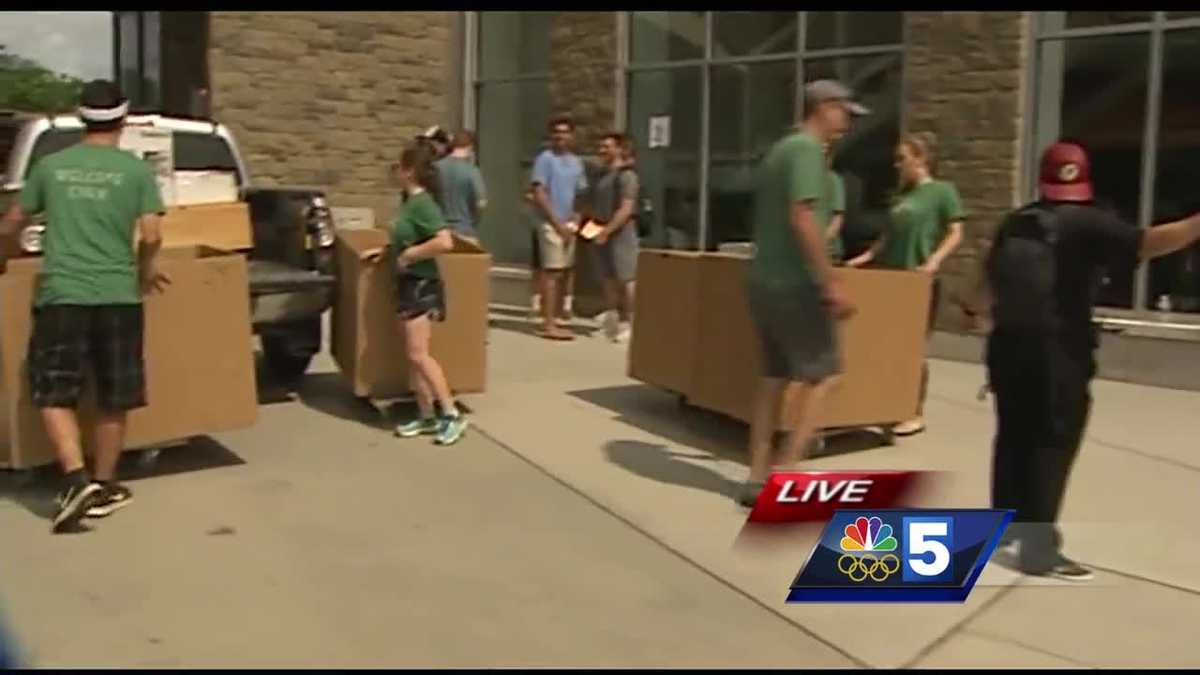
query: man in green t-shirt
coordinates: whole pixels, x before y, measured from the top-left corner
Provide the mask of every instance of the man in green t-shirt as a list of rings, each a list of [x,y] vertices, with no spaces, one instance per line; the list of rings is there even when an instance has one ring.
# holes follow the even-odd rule
[[[45,157],[31,168],[20,196],[3,221],[5,230],[12,233],[34,214],[46,215],[43,263],[35,291],[33,328],[27,353],[31,398],[40,411],[66,479],[52,531],[65,532],[85,516],[101,518],[130,503],[133,494],[113,479],[124,440],[127,411],[146,405],[143,345],[142,292],[163,288],[169,281],[157,268],[156,255],[161,245],[159,217],[164,208],[151,166],[117,147],[129,106],[116,84],[98,79],[84,86],[78,113],[86,126],[82,142]],[[88,369],[94,369],[98,407],[93,478],[87,477],[75,408]],[[140,229],[141,241],[135,255],[134,226]]]
[[[827,252],[826,231],[835,208],[824,147],[848,131],[851,115],[869,112],[853,101],[850,90],[837,81],[819,80],[804,87],[804,119],[799,129],[776,143],[766,155],[758,169],[753,215],[755,254],[749,270],[748,291],[751,312],[760,342],[763,372],[756,397],[750,437],[751,473],[738,501],[746,506],[753,506],[770,472],[771,440],[777,427],[785,388],[789,383],[801,384],[792,429],[782,458],[785,465],[800,460],[814,433],[817,408],[831,380],[841,369],[835,322],[850,315],[854,311],[835,275]]]

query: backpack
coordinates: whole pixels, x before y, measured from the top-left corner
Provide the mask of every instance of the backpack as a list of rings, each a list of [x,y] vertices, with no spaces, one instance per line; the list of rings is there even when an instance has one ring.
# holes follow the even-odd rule
[[[1014,333],[1048,335],[1055,332],[1059,325],[1056,294],[1056,244],[1059,230],[1056,216],[1052,210],[1036,205],[1030,205],[1011,213],[999,226],[996,238],[987,260],[986,271],[993,298],[993,319],[996,329]]]
[[[650,199],[641,197],[639,186],[639,194],[635,202],[634,213],[630,216],[637,230],[638,238],[644,238],[650,235],[653,218],[653,207]],[[625,166],[617,170],[616,184],[614,185],[612,210],[614,214],[619,207],[621,198],[620,181],[621,174],[627,171],[634,171],[633,167]]]

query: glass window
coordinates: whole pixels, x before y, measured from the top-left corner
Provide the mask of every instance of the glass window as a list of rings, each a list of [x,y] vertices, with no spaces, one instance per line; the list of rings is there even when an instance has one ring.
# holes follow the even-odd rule
[[[1148,33],[1045,41],[1041,48],[1042,69],[1040,118],[1051,123],[1058,121],[1058,128],[1046,127],[1039,132],[1040,148],[1061,137],[1079,141],[1089,152],[1097,203],[1114,210],[1133,227],[1138,222],[1150,38]],[[1114,307],[1129,308],[1133,306],[1135,268],[1111,270],[1102,288],[1098,304]]]
[[[1128,23],[1147,22],[1152,19],[1152,12],[1145,11],[1104,12],[1088,11],[1067,11],[1066,16],[1066,28],[1079,28],[1114,25]]]
[[[637,145],[638,169],[642,187],[642,196],[650,198],[657,217],[648,240],[652,245],[683,249],[695,249],[698,243],[700,215],[699,193],[701,136],[700,104],[702,91],[702,71],[698,66],[665,70],[633,72],[629,78],[629,130]],[[669,129],[669,144],[665,147],[649,148],[651,118],[665,119]]]
[[[528,80],[516,82],[481,84],[478,89],[478,154],[480,166],[487,188],[488,204],[480,224],[480,235],[498,263],[529,264],[531,249],[530,238],[534,217],[524,198],[534,157],[543,147],[546,125],[551,115],[549,88],[545,80]]]
[[[551,39],[551,27],[557,12],[491,12],[479,12],[478,69],[480,80],[506,79],[525,74],[547,73],[550,69]]]
[[[1177,19],[1196,18],[1200,17],[1200,11],[1172,11],[1167,13],[1169,19]]]
[[[753,56],[769,54],[797,52],[798,12],[745,11],[741,12],[714,12],[714,43],[713,55],[716,59],[731,56]]]
[[[79,91],[83,82],[93,79],[113,77],[113,16],[111,12],[6,12],[0,22],[0,108],[42,112],[60,112],[72,109],[77,105]]]
[[[1196,190],[1195,177],[1200,174],[1200,105],[1195,94],[1195,84],[1200,73],[1200,30],[1166,32],[1164,46],[1160,124],[1158,139],[1153,216],[1152,223],[1170,222],[1200,211],[1200,192]],[[1148,282],[1148,301],[1152,307],[1159,307],[1163,299],[1173,311],[1200,312],[1200,245],[1193,245],[1187,249],[1155,260],[1150,263]]]
[[[840,12],[808,12],[806,16],[806,50],[813,50],[897,44],[902,43],[903,23],[902,12],[850,11]]]
[[[646,62],[650,63],[704,58],[705,32],[704,12],[633,12],[630,19],[631,59],[635,62]]]
[[[891,202],[898,180],[893,159],[900,132],[902,56],[898,52],[878,55],[805,61],[805,80],[810,81],[827,78],[838,79],[854,90],[857,99],[871,110],[871,114],[855,119],[848,134],[833,147],[833,169],[842,176],[846,192],[846,212],[841,233],[847,259],[864,251],[887,226]],[[944,177],[953,182],[953,175]]]
[[[224,139],[217,135],[175,131],[173,135],[174,164],[177,170],[193,170],[237,171],[237,166],[229,145]]]
[[[709,195],[709,240],[713,249],[721,243],[751,240],[755,168],[768,148],[788,132],[795,122],[796,79],[797,69],[794,59],[778,62],[713,66],[712,70],[711,93]]]

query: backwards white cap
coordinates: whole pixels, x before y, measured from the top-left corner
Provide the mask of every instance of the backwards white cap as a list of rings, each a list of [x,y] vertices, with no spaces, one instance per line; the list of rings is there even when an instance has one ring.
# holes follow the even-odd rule
[[[82,106],[78,107],[78,114],[85,122],[111,122],[122,118],[127,115],[129,107],[128,101],[124,101],[115,107],[109,108],[97,108]]]

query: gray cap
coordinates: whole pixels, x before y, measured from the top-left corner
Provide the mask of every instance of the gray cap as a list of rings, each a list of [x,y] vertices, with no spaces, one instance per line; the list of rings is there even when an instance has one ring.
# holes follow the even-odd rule
[[[837,100],[845,101],[847,109],[852,115],[865,115],[870,114],[870,110],[864,106],[854,101],[853,91],[838,81],[829,79],[821,79],[808,83],[805,87],[804,93],[806,101],[810,101],[813,105],[828,101]]]

